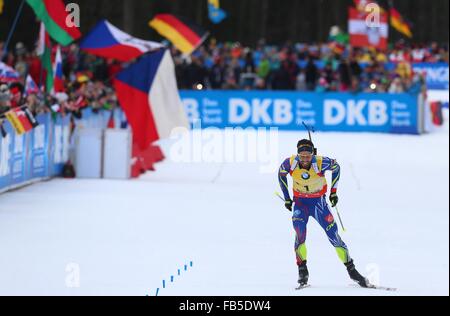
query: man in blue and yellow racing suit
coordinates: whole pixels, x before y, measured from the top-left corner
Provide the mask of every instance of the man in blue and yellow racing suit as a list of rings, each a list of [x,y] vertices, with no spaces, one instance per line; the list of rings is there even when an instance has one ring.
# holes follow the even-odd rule
[[[305,244],[308,220],[310,216],[314,218],[324,230],[330,242],[335,249],[339,258],[345,265],[349,274],[350,278],[363,287],[367,287],[370,283],[356,269],[353,262],[346,245],[339,235],[337,225],[326,201],[327,183],[325,176],[326,171],[332,171],[332,181],[329,199],[333,207],[338,203],[337,190],[340,174],[340,167],[336,160],[325,157],[315,155],[314,145],[310,140],[302,139],[297,143],[297,155],[294,155],[284,161],[280,167],[279,172],[279,182],[284,196],[285,206],[290,212],[294,203],[293,217],[292,217],[294,229],[296,234],[295,241],[295,251],[299,274],[298,283],[302,286],[307,285],[309,274],[307,268],[307,250]],[[291,200],[288,187],[287,177],[288,173],[292,178],[293,182],[293,201]]]

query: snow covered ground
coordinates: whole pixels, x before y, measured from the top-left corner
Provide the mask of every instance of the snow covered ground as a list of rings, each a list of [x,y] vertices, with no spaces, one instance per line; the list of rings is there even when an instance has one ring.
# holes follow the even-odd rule
[[[338,206],[347,232],[340,232],[359,270],[382,285],[398,287],[397,293],[352,287],[344,268],[320,227],[312,218],[308,225],[307,246],[311,288],[295,291],[297,272],[293,248],[294,238],[290,215],[274,192],[279,191],[276,172],[262,172],[259,163],[178,163],[168,159],[157,166],[157,172],[150,172],[137,179],[128,181],[55,179],[0,195],[0,295],[155,295],[158,288],[160,295],[449,295],[449,138],[448,124],[439,132],[422,136],[351,133],[316,133],[312,135],[320,154],[336,158],[341,165],[341,177],[338,193],[340,200]],[[279,132],[276,166],[294,152],[297,140],[306,136],[305,132]],[[170,154],[167,143],[164,149]],[[161,287],[164,279],[167,287]]]

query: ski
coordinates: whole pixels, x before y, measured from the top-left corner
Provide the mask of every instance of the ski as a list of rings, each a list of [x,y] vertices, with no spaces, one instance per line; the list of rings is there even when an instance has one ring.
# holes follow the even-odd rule
[[[359,288],[368,289],[382,290],[389,291],[397,291],[397,288],[392,287],[378,286],[371,284],[370,284],[366,287],[362,287],[356,284],[351,284],[350,286]]]
[[[351,287],[365,289],[383,290],[386,291],[397,291],[397,288],[391,287],[382,286],[378,286],[371,284],[370,283],[368,287],[362,287],[356,284],[350,284]],[[301,290],[312,286],[309,284],[305,284],[307,285],[301,285],[295,288],[295,290]]]
[[[312,285],[308,284],[305,284],[307,285],[299,285],[299,286],[295,288],[295,290],[299,290],[310,287]]]
[[[372,285],[372,284],[367,288],[372,289],[382,290],[389,291],[397,291],[397,288],[390,287],[380,286]]]

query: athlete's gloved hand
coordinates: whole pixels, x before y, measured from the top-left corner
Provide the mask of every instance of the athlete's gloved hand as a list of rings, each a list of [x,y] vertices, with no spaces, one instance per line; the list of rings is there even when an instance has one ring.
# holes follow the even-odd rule
[[[330,203],[331,201],[331,206],[334,207],[337,205],[338,201],[338,197],[336,193],[337,192],[332,192],[329,197]]]
[[[286,209],[287,209],[292,212],[292,206],[293,202],[290,198],[286,200],[285,201],[285,205]]]

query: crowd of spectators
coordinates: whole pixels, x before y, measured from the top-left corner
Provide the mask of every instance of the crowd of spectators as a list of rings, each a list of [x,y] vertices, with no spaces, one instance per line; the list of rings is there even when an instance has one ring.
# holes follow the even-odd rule
[[[288,44],[280,46],[267,45],[262,39],[254,48],[245,47],[238,43],[218,43],[212,40],[207,44],[203,45],[186,60],[179,52],[173,51],[179,87],[183,89],[205,89],[284,90],[313,91],[391,92],[395,93],[407,91],[416,86],[417,81],[422,80],[421,74],[414,74],[412,70],[412,64],[418,62],[448,62],[448,47],[443,47],[434,42],[428,45],[413,45],[400,41],[394,45],[386,52],[370,48],[356,48],[348,47],[342,52],[336,52],[329,43],[315,44]]]
[[[369,48],[348,48],[338,54],[328,43],[318,44],[287,44],[280,46],[267,45],[262,39],[254,48],[245,47],[238,43],[218,43],[212,38],[195,51],[191,56],[185,57],[173,47],[171,49],[174,60],[178,85],[180,89],[199,89],[290,90],[324,92],[328,91],[381,92],[399,93],[406,91],[414,91],[424,80],[422,74],[415,74],[412,69],[412,64],[416,62],[448,62],[448,47],[443,47],[434,42],[428,45],[415,45],[398,42],[385,52]],[[41,61],[34,50],[27,49],[24,44],[19,42],[1,60],[16,71],[21,78],[16,82],[0,82],[0,114],[13,107],[26,105],[34,113],[49,111],[71,112],[78,116],[83,107],[90,106],[95,110],[103,108],[110,109],[117,107],[118,103],[112,84],[112,78],[127,65],[111,59],[101,58],[81,52],[76,44],[62,48],[65,89],[56,93],[43,93],[39,91],[28,91],[25,79],[29,76],[39,85],[44,85],[46,73],[42,69]],[[4,44],[0,42],[0,53]]]
[[[9,52],[3,59],[4,63],[15,70],[19,75],[19,80],[12,82],[0,82],[0,113],[4,113],[10,109],[19,106],[26,106],[35,114],[43,112],[70,112],[79,117],[83,108],[89,106],[95,111],[102,109],[112,109],[118,107],[116,95],[111,82],[116,73],[122,69],[123,65],[117,61],[100,58],[79,52],[79,47],[75,44],[62,48],[64,89],[50,93],[43,93],[37,89],[29,91],[26,78],[30,77],[36,85],[45,86],[46,71],[42,67],[41,59],[37,56],[35,51],[28,51],[22,43],[17,43],[14,49]],[[2,51],[2,43],[0,43],[0,51]],[[53,49],[53,55],[57,52]]]

